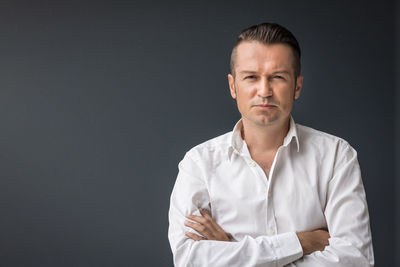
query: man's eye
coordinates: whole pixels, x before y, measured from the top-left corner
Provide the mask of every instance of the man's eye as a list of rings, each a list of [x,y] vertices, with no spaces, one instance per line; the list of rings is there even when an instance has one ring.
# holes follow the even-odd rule
[[[246,76],[245,79],[253,79],[257,78],[253,75],[249,75],[251,76]]]
[[[284,79],[284,77],[282,76],[276,75],[278,76],[274,76],[274,78],[280,79]]]

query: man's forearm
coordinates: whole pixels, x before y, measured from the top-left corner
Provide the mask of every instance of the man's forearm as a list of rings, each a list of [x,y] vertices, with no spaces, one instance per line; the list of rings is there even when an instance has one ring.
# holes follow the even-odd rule
[[[218,235],[224,230],[204,211],[200,210],[195,211],[198,216],[183,216],[172,206],[170,210],[170,220],[169,237],[174,258],[174,266],[222,266],[236,267],[256,266],[260,265],[265,266],[283,266],[292,262],[300,258],[303,254],[303,250],[296,233],[292,232],[271,236],[261,236],[254,238],[250,236],[246,236],[239,241],[228,241],[208,240],[204,237],[214,237],[219,236],[224,239],[224,235]],[[189,227],[185,221],[190,218],[197,222],[199,227]],[[200,239],[194,238],[188,238],[187,231],[189,231],[194,235],[200,234],[204,238]]]
[[[308,255],[316,251],[322,251],[326,248],[325,247],[329,245],[329,241],[328,240],[330,236],[328,232],[324,230],[314,230],[316,231],[302,232],[297,233],[297,237],[298,237],[303,250],[303,255]]]
[[[283,266],[292,262],[302,257],[302,249],[295,232],[291,233],[286,233],[273,236],[262,236],[255,238],[248,236],[237,242],[229,242],[209,240],[196,241],[189,239],[185,240],[173,250],[175,266],[227,266],[231,267],[270,266]]]
[[[185,226],[189,227],[201,235],[190,232],[186,232],[185,235],[195,241],[207,240],[226,241],[231,241],[230,235],[223,230],[205,210],[201,209],[199,211],[201,216],[194,215],[190,215],[186,216],[189,220],[185,222]],[[326,230],[319,229],[314,231],[302,232],[296,233],[298,239],[301,245],[304,256],[312,253],[315,251],[323,251],[329,243],[328,239],[330,236]]]
[[[324,251],[319,252],[315,252],[309,255],[305,255],[300,259],[287,265],[291,267],[316,267],[325,266],[340,267],[344,266],[365,267],[370,267],[374,266],[373,255],[365,256],[354,246],[351,243],[340,238],[330,238],[330,245],[326,247]]]

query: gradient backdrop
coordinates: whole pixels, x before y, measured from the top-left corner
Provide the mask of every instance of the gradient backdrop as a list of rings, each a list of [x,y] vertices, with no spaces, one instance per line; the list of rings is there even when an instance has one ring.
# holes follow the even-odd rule
[[[199,1],[188,2],[153,1],[17,1],[3,0],[0,7],[0,266],[172,266],[172,258],[167,237],[169,197],[177,174],[177,165],[188,149],[201,142],[231,130],[239,115],[229,94],[226,78],[231,47],[240,29],[266,21],[277,22],[289,28],[298,38],[303,50],[303,74],[305,78],[302,96],[297,102],[293,115],[297,122],[343,137],[358,151],[369,205],[376,261],[376,266],[394,266],[400,237],[395,221],[399,216],[395,193],[400,190],[400,183],[395,180],[400,153],[398,142],[396,159],[395,142],[400,134],[395,122],[400,100],[395,88],[399,69],[399,35],[400,29],[394,1],[310,1],[224,1],[219,3]]]

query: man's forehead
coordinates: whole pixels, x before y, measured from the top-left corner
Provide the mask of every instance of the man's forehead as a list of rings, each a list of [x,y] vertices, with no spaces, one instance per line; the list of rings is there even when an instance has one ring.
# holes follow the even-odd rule
[[[255,57],[272,58],[292,59],[293,55],[292,49],[288,45],[279,43],[277,44],[264,44],[260,42],[256,41],[244,41],[237,46],[236,56],[240,58],[251,58]]]
[[[263,44],[257,41],[245,41],[238,45],[236,53],[236,68],[238,72],[243,71],[257,71],[260,67],[264,66],[277,71],[292,71],[294,58],[293,53],[291,49],[288,45],[284,44]]]

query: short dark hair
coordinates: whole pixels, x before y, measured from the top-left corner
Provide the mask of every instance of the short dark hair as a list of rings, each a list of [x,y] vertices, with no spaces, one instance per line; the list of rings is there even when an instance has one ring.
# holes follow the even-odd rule
[[[237,48],[239,44],[245,41],[256,41],[260,42],[264,44],[285,44],[291,47],[294,57],[294,71],[295,77],[300,76],[301,66],[300,60],[301,52],[299,44],[297,40],[291,32],[282,26],[278,24],[274,23],[263,23],[258,25],[254,25],[248,28],[243,30],[239,35],[233,47],[231,55],[230,64],[230,69],[232,74],[235,75],[234,72],[236,52]]]

